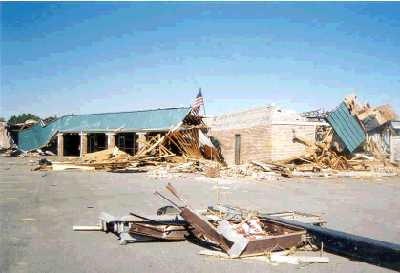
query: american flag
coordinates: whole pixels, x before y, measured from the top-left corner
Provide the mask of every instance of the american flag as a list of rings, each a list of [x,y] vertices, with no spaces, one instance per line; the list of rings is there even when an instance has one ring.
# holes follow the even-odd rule
[[[204,102],[203,97],[201,92],[201,88],[200,88],[197,96],[196,97],[196,98],[192,104],[192,113],[195,115],[199,115],[200,110],[201,106],[204,106]]]

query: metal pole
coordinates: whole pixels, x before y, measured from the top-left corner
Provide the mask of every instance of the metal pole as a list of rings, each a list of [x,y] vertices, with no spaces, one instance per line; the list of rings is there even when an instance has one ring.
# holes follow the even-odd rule
[[[203,110],[204,116],[206,116],[205,105],[204,96],[202,93],[203,99]],[[200,93],[202,91],[200,87],[199,89]]]
[[[382,241],[372,239],[343,232],[293,220],[285,220],[278,217],[272,217],[268,215],[259,214],[260,216],[269,219],[295,226],[304,228],[313,238],[314,243],[321,246],[323,245],[325,251],[359,261],[370,263],[379,266],[398,271],[400,271],[400,245],[398,244]]]

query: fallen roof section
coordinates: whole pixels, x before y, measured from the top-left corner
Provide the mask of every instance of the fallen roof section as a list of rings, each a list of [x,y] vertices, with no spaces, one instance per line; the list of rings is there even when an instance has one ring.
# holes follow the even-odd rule
[[[24,151],[31,151],[45,146],[57,132],[106,131],[124,130],[137,131],[156,130],[161,131],[168,130],[183,120],[190,112],[190,107],[184,107],[180,108],[172,108],[147,110],[127,112],[77,115],[69,115],[63,116],[51,123],[43,127],[39,123],[31,128],[18,133],[18,143],[20,149]]]
[[[328,114],[327,119],[330,124],[336,133],[340,138],[343,142],[348,152],[351,153],[355,151],[366,139],[366,135],[364,130],[358,121],[350,112],[345,102],[342,102],[336,109]]]

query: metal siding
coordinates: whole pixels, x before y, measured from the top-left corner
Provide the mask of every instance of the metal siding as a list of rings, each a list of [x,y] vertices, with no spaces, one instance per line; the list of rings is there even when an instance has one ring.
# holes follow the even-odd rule
[[[400,136],[393,136],[391,137],[390,150],[390,156],[391,162],[395,163],[396,162],[400,162]]]
[[[74,115],[64,116],[49,124],[42,128],[39,123],[29,129],[19,132],[18,136],[20,149],[26,151],[34,150],[45,146],[57,132],[103,131],[107,131],[119,129],[140,130],[150,129],[155,130],[168,130],[183,120],[189,112],[191,108],[170,108],[168,109],[162,109],[142,111],[114,113],[95,114],[85,115]]]
[[[391,121],[391,125],[393,129],[398,130],[400,130],[400,121]]]
[[[347,150],[351,153],[361,145],[366,139],[364,130],[354,116],[352,116],[344,102],[338,106],[333,112],[330,112],[327,118],[328,121],[336,133],[344,144]]]

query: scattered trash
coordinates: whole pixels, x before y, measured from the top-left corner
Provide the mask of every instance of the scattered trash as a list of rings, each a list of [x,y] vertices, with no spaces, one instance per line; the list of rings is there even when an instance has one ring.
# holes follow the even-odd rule
[[[307,213],[293,211],[285,212],[258,212],[235,207],[221,205],[211,206],[204,210],[196,211],[190,208],[188,202],[181,197],[169,182],[166,189],[178,200],[178,204],[158,192],[154,194],[167,201],[172,205],[163,207],[157,210],[157,215],[145,217],[131,212],[128,216],[116,217],[106,213],[101,213],[98,226],[73,226],[74,231],[98,231],[111,232],[117,235],[121,244],[133,242],[164,241],[191,241],[208,248],[199,252],[200,255],[212,256],[223,259],[251,259],[263,261],[273,264],[287,263],[292,264],[315,263],[329,263],[329,258],[324,256],[324,250],[334,254],[353,258],[387,268],[398,270],[400,266],[400,245],[366,238],[322,227],[326,222],[319,216]],[[295,255],[302,251],[318,251],[319,256],[303,255]]]

